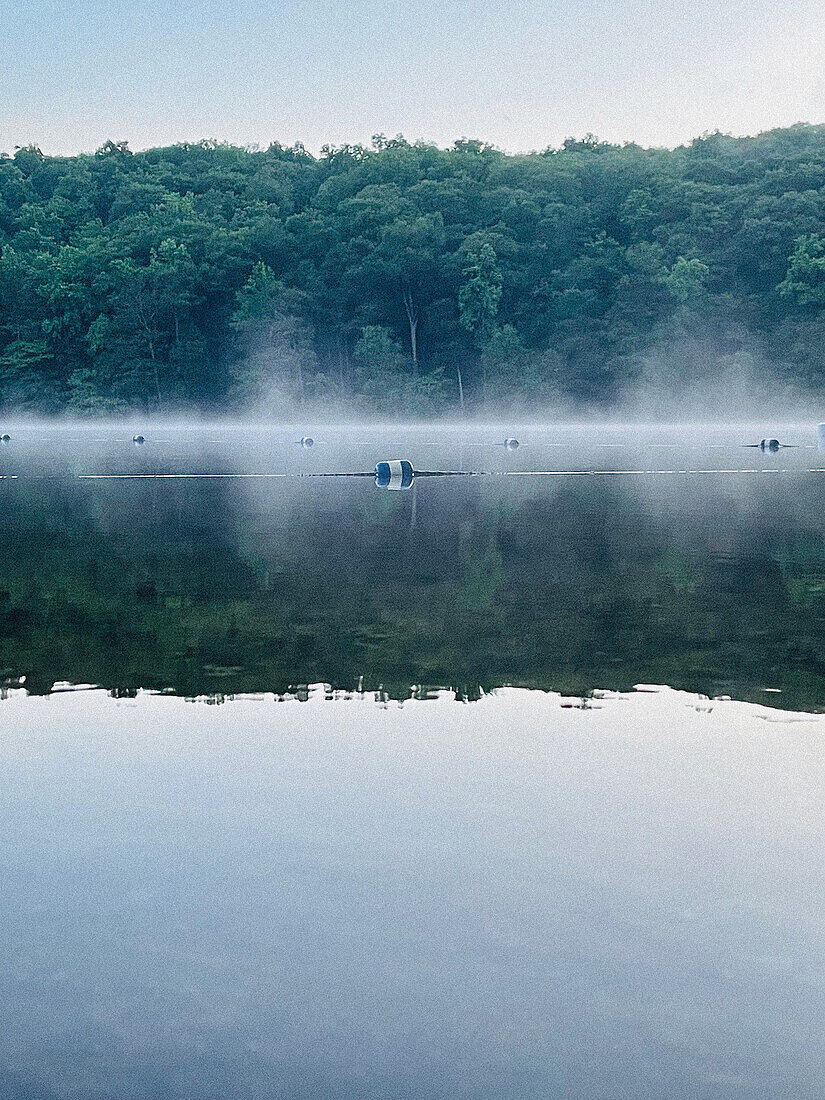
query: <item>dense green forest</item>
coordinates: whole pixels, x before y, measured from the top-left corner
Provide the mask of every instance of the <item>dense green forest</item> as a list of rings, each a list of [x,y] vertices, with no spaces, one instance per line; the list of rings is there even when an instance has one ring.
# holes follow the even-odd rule
[[[132,153],[124,143],[108,142],[93,155],[51,157],[30,146],[0,158],[0,406],[8,412],[100,414],[198,409],[207,413],[287,417],[298,412],[404,414],[482,412],[487,404],[524,411],[571,403],[612,403],[641,384],[674,394],[766,372],[798,388],[822,390],[825,347],[825,126],[799,125],[745,139],[713,133],[675,150],[610,145],[589,137],[531,155],[507,155],[481,142],[462,140],[449,149],[376,136],[371,147],[329,148],[316,158],[299,146],[245,149],[208,141]]]

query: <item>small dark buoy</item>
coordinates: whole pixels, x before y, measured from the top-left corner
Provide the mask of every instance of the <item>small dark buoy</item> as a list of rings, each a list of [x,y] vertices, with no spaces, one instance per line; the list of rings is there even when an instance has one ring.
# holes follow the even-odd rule
[[[762,451],[777,452],[780,448],[780,442],[776,439],[761,439],[759,446]]]
[[[312,448],[314,445],[314,440],[312,437],[306,436],[300,439],[300,445],[304,448]]]
[[[9,443],[11,440],[11,435],[5,433],[0,436],[0,442],[5,443]]]
[[[520,445],[519,440],[515,438],[508,437],[504,441],[504,445],[506,449],[510,451],[514,451],[518,449]]]
[[[138,444],[142,444],[146,441],[143,435],[134,435],[133,438],[133,443]]]
[[[390,460],[377,463],[375,467],[375,482],[376,486],[390,490],[399,490],[408,489],[412,486],[414,477],[414,469],[411,462],[407,460]]]

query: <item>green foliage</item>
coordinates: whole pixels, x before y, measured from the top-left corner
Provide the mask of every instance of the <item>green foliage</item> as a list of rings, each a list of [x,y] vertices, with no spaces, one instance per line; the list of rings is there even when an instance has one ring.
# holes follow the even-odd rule
[[[790,259],[786,277],[779,286],[780,293],[801,305],[819,307],[825,306],[825,237],[817,235],[810,235],[800,239]]]
[[[709,267],[697,259],[688,259],[680,255],[668,272],[662,278],[663,283],[674,297],[681,303],[693,301],[700,295],[709,274]]]
[[[468,250],[467,257],[462,269],[463,280],[458,297],[461,324],[472,333],[478,346],[484,348],[493,334],[501,296],[503,279],[494,248],[489,242],[484,242],[479,247]]]
[[[771,364],[791,382],[821,385],[825,289],[825,127],[802,125],[741,139],[713,133],[674,151],[610,145],[589,135],[540,154],[508,156],[479,141],[461,140],[449,149],[377,135],[371,146],[329,147],[316,159],[299,146],[250,150],[210,141],[132,153],[124,142],[106,141],[94,155],[50,157],[32,145],[0,159],[0,404],[36,410],[245,409],[277,391],[268,412],[309,402],[329,407],[342,400],[401,413],[478,406],[485,398],[512,402],[610,400],[663,350],[686,342],[712,349],[701,368],[709,379],[721,369],[717,358],[741,353]]]
[[[406,357],[399,343],[388,329],[382,326],[373,325],[364,327],[354,349],[353,357],[356,367],[356,377],[359,384],[359,390],[380,385],[383,379],[397,376],[403,373],[406,365]]]
[[[85,416],[108,415],[121,413],[127,411],[128,405],[121,399],[114,396],[107,396],[101,393],[100,380],[94,371],[86,367],[80,367],[70,374],[68,380],[68,397],[67,408],[70,413]]]
[[[251,274],[242,288],[237,292],[236,299],[237,304],[232,316],[232,325],[237,331],[246,332],[271,318],[279,312],[279,306],[285,289],[269,267],[262,262],[258,262],[253,267]]]
[[[485,395],[491,401],[504,408],[516,408],[526,405],[529,401],[541,400],[550,405],[560,400],[558,381],[561,365],[559,358],[550,351],[540,352],[526,348],[515,326],[508,324],[494,330],[481,355],[481,365]]]
[[[408,373],[409,361],[399,342],[386,327],[378,326],[365,326],[355,346],[353,356],[355,367],[355,385],[365,411],[373,410],[401,415],[405,413],[424,414],[432,412],[439,406],[442,396],[443,385],[440,370],[421,375]]]

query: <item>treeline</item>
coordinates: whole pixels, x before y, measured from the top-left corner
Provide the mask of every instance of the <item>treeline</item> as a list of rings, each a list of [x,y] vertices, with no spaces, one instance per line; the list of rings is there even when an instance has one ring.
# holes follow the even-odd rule
[[[740,140],[714,133],[673,151],[568,139],[560,149],[512,157],[480,142],[461,140],[449,149],[378,136],[370,147],[329,148],[316,158],[299,146],[250,150],[207,141],[132,153],[124,143],[107,142],[96,154],[53,158],[30,146],[0,158],[0,407],[37,413],[173,412],[182,408],[283,417],[303,409],[333,413],[371,410],[390,415],[501,408],[530,410],[570,402],[612,402],[641,382],[677,394],[715,379],[752,376],[769,364],[775,375],[798,387],[822,389],[825,346],[825,126],[800,125]]]

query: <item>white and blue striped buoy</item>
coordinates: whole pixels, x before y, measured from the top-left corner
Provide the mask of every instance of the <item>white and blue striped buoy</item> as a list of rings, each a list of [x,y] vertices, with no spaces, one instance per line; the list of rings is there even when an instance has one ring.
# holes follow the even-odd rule
[[[314,438],[307,436],[303,436],[299,442],[301,447],[305,448],[312,448],[314,445]]]
[[[376,486],[390,490],[399,490],[408,489],[412,486],[414,477],[414,469],[411,462],[407,460],[391,460],[378,462],[375,467],[375,482]]]
[[[145,441],[145,437],[139,434],[133,436],[132,443],[139,445],[143,444]]]
[[[762,451],[777,452],[780,448],[780,444],[778,440],[774,438],[770,439],[761,439],[759,446]]]
[[[509,437],[504,440],[504,447],[509,451],[514,451],[518,449],[520,445],[519,439],[513,437]]]

